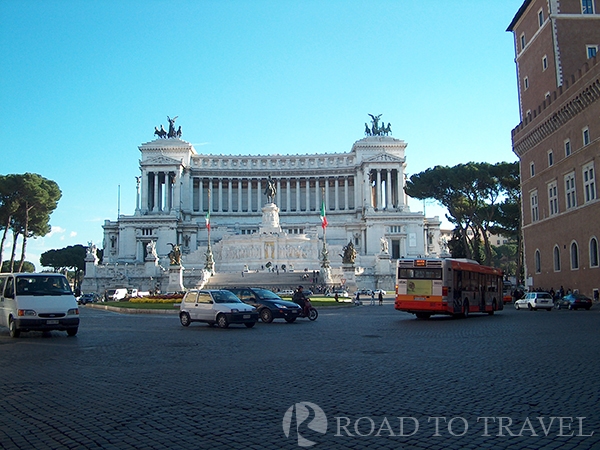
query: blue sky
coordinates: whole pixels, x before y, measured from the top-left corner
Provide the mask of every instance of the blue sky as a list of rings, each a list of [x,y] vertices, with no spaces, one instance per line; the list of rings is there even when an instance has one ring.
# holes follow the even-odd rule
[[[139,175],[139,145],[153,139],[154,126],[168,126],[166,116],[176,116],[185,140],[192,143],[200,154],[299,154],[349,151],[355,141],[362,138],[369,114],[383,114],[382,119],[392,124],[393,137],[407,141],[407,174],[415,174],[435,165],[453,165],[470,161],[517,161],[511,150],[510,132],[519,122],[517,91],[512,34],[505,31],[523,0],[484,2],[477,0],[418,1],[292,0],[124,1],[4,0],[0,1],[0,121],[3,131],[0,141],[0,174],[34,172],[57,182],[64,194],[51,218],[52,234],[29,242],[27,256],[39,269],[39,255],[46,250],[95,241],[101,248],[104,219],[116,220],[120,196],[120,214],[133,214],[135,207],[135,176]],[[425,214],[444,216],[444,209],[427,202]],[[411,211],[423,211],[423,203],[411,202]]]

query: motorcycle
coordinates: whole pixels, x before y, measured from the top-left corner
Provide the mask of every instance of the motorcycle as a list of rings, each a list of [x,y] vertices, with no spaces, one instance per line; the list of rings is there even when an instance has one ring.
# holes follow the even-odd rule
[[[318,316],[318,312],[312,305],[309,299],[305,299],[305,306],[300,312],[299,317],[306,317],[310,320],[312,321],[316,320]]]

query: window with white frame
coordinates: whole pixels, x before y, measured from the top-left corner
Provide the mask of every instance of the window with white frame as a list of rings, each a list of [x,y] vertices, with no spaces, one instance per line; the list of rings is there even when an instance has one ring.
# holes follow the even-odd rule
[[[549,182],[548,187],[549,212],[551,216],[552,215],[558,214],[558,194],[557,183],[558,182],[554,181],[550,183]]]
[[[590,248],[589,246],[590,254],[590,267],[599,267],[599,259],[598,240],[594,237],[593,236],[590,240]]]
[[[524,50],[526,43],[525,36],[524,32],[520,37],[521,46],[521,50]]]
[[[554,163],[553,158],[553,152],[554,151],[550,150],[548,152],[548,167],[553,166]]]
[[[530,165],[530,175],[532,178],[535,174],[535,166],[534,162],[531,162]]]
[[[566,139],[564,142],[565,156],[566,157],[570,156],[571,154],[571,146],[570,139]]]
[[[554,249],[553,253],[554,269],[555,272],[559,272],[561,270],[560,255],[560,250],[558,246],[555,246]]]
[[[579,255],[578,246],[576,242],[572,242],[570,250],[571,262],[571,269],[574,270],[579,268]]]
[[[570,209],[577,206],[576,198],[575,175],[574,171],[565,176],[565,185],[566,205],[566,209]]]
[[[590,136],[589,129],[590,128],[586,127],[582,130],[583,144],[585,146],[586,146],[590,144]]]
[[[597,55],[598,51],[598,45],[587,45],[586,48],[587,58],[589,59],[593,58]]]
[[[528,77],[525,77],[524,80],[524,88],[526,91],[529,87],[529,82]]]
[[[584,198],[585,204],[596,199],[596,188],[595,177],[594,164],[595,163],[591,162],[583,166],[582,171]]]
[[[538,194],[537,191],[533,191],[530,195],[531,217],[531,222],[535,222],[539,220]]]
[[[535,273],[541,273],[541,255],[539,250],[537,249],[536,248],[535,257]]]
[[[594,14],[593,1],[594,0],[583,0],[581,1],[582,7],[582,14]]]
[[[546,55],[544,55],[542,59],[542,66],[544,72],[548,67],[548,60]]]
[[[544,21],[544,16],[543,11],[541,8],[538,13],[538,24],[540,28],[543,25]]]

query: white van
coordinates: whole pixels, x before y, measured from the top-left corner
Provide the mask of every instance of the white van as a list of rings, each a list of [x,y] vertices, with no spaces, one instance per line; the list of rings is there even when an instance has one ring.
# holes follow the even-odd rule
[[[128,289],[126,288],[117,288],[112,296],[112,301],[118,301],[126,299],[128,295]]]
[[[52,273],[41,273],[37,274],[27,273],[0,273],[0,326],[8,327],[11,338],[18,338],[21,332],[32,331],[50,331],[55,330],[66,331],[69,336],[76,336],[80,322],[77,302],[65,276],[60,274]]]

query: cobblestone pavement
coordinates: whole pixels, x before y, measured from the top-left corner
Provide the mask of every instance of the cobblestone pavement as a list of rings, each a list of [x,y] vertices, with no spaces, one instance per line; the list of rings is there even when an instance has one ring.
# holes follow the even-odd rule
[[[72,339],[64,333],[23,333],[19,339],[10,339],[7,329],[0,329],[0,375],[3,400],[0,404],[0,447],[7,449],[205,449],[291,449],[314,443],[313,449],[600,449],[600,372],[599,343],[600,305],[589,311],[515,311],[512,305],[492,316],[482,315],[466,319],[436,318],[424,321],[394,310],[389,298],[383,306],[368,306],[321,310],[317,322],[300,319],[291,325],[280,320],[248,329],[242,326],[219,329],[196,323],[184,329],[175,315],[129,315],[82,307],[80,333]],[[327,419],[327,430],[319,427],[318,414],[320,407]],[[312,413],[306,421],[303,412]]]

